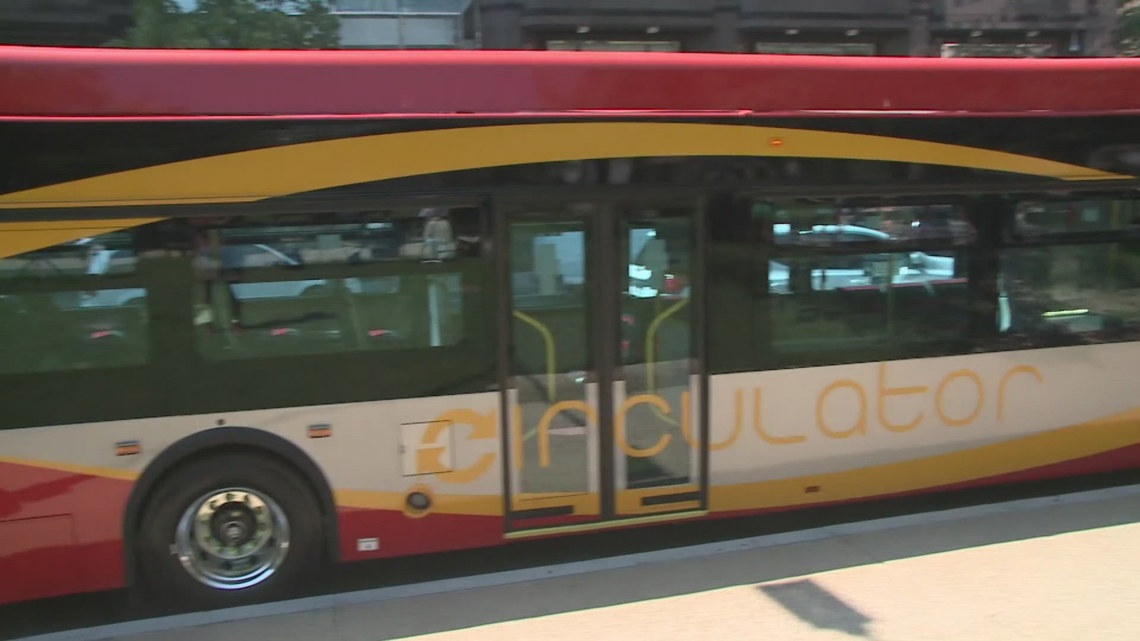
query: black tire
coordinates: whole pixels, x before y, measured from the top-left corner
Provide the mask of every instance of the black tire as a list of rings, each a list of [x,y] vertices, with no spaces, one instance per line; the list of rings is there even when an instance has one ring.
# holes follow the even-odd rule
[[[298,473],[268,457],[242,453],[223,453],[182,465],[165,478],[147,500],[137,532],[137,559],[141,574],[141,586],[156,605],[178,604],[180,608],[218,608],[280,598],[300,584],[317,581],[324,564],[324,542],[320,507],[309,486]],[[240,541],[231,525],[239,531],[255,533],[249,547],[263,541],[260,548],[241,559],[236,569],[222,567],[227,563],[199,546],[198,532],[227,533]],[[278,558],[275,567],[250,576],[245,583],[239,580],[218,585],[218,574],[252,572],[258,564],[267,564],[266,558]],[[267,527],[260,518],[266,514],[284,517],[284,529],[277,520]],[[208,539],[217,544],[216,549],[239,554],[244,548],[223,546],[220,539]],[[202,501],[204,497],[228,497],[212,503]],[[187,550],[198,551],[192,560]],[[202,515],[212,510],[212,518]],[[222,503],[216,510],[209,506]],[[265,528],[270,534],[258,534]]]

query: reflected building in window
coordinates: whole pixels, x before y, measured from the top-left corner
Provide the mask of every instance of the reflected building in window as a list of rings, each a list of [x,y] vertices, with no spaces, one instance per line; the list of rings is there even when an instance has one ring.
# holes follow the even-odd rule
[[[471,0],[328,0],[330,11],[339,19],[341,47],[356,49],[468,49],[476,47],[475,18]]]

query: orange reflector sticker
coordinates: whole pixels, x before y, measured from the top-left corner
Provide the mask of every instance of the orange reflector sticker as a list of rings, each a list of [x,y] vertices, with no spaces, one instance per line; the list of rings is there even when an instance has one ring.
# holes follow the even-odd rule
[[[123,441],[115,444],[115,452],[116,456],[123,456],[136,455],[141,453],[141,444],[137,441]]]

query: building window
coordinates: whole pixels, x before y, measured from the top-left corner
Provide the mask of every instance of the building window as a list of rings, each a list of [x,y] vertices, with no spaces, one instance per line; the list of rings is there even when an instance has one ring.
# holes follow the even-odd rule
[[[677,41],[621,40],[547,40],[546,45],[546,50],[583,51],[632,51],[677,52],[681,51],[681,43]]]
[[[1028,58],[1049,57],[1057,55],[1055,45],[1047,43],[943,43],[940,49],[940,54],[942,58],[958,57]]]
[[[771,54],[824,55],[847,56],[876,56],[876,46],[871,43],[850,43],[806,42],[755,42],[753,52]]]

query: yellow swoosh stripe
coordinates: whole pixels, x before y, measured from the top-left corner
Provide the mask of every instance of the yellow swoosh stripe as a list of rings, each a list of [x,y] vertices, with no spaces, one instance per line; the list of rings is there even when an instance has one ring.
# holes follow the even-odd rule
[[[110,233],[118,230],[147,224],[162,220],[159,218],[137,218],[131,219],[70,221],[48,221],[0,223],[0,258],[13,256],[87,237]]]
[[[726,512],[791,506],[870,497],[943,486],[1032,469],[1100,454],[1140,443],[1140,408],[1078,425],[966,450],[890,464],[831,473],[710,488],[710,512]],[[437,495],[435,513],[502,516],[502,499],[496,495]],[[362,508],[402,510],[404,494],[396,492],[337,491],[337,505]],[[810,493],[804,491],[810,487],[819,489]]]
[[[0,456],[0,463],[4,463],[32,467],[95,477],[106,478],[128,481],[135,481],[141,475],[138,471],[104,467],[73,464],[56,461],[48,461]]]
[[[1100,454],[1140,443],[1140,408],[1085,423],[986,446],[890,464],[840,472],[710,488],[710,511],[733,511],[818,503],[866,497],[938,487],[1032,469]],[[819,489],[810,493],[804,491],[810,487]]]
[[[1131,178],[1094,169],[1022,155],[971,147],[872,135],[742,125],[632,122],[580,122],[484,126],[374,135],[274,147],[177,162],[62,183],[0,196],[0,209],[59,207],[247,202],[351,184],[461,170],[545,162],[608,158],[678,156],[759,156],[911,162],[1007,172],[1072,181]]]
[[[503,512],[503,499],[497,495],[483,495],[435,494],[431,513],[462,515],[500,516]],[[368,491],[364,490],[335,490],[334,499],[337,506],[352,508],[404,511],[406,494],[401,492]]]
[[[1077,425],[971,449],[895,463],[825,474],[715,487],[710,488],[710,512],[750,510],[853,499],[937,487],[1032,469],[1101,454],[1140,443],[1140,408]],[[495,495],[436,494],[432,513],[494,516],[502,516],[502,497]],[[335,492],[336,504],[341,507],[403,511],[405,492],[340,489]],[[1,456],[0,462],[55,470],[98,477],[135,481],[139,475],[137,471]],[[804,490],[810,487],[819,489],[809,494]]]

